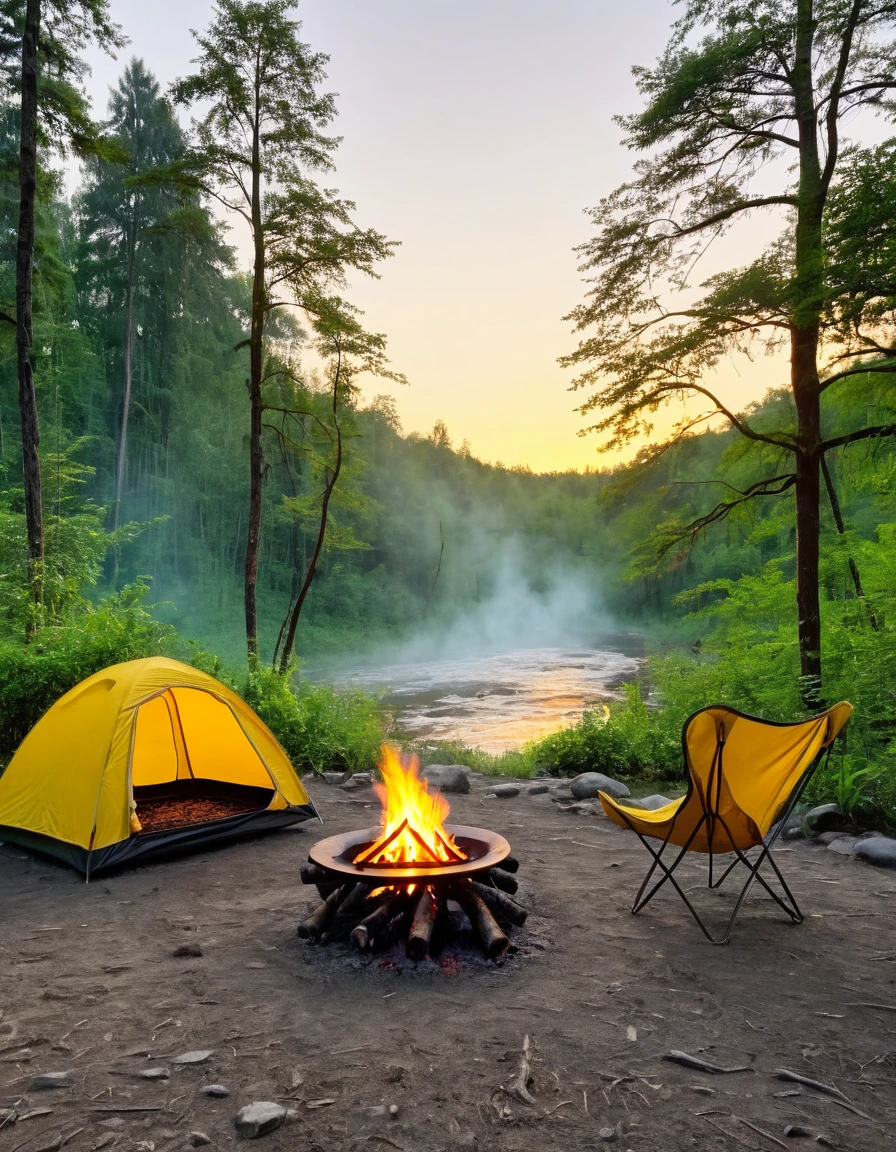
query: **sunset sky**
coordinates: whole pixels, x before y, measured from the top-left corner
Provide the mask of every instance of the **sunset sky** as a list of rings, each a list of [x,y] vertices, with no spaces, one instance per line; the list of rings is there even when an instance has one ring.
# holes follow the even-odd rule
[[[611,117],[639,106],[630,66],[651,63],[663,48],[675,10],[668,0],[638,0],[624,5],[595,0],[302,0],[297,9],[306,41],[331,56],[328,89],[339,93],[337,132],[344,137],[336,176],[325,181],[358,204],[357,219],[402,242],[398,255],[382,267],[382,280],[356,283],[351,294],[372,328],[388,334],[393,363],[411,382],[405,389],[373,382],[367,393],[394,392],[405,430],[428,432],[437,418],[445,420],[456,445],[466,438],[478,457],[542,471],[607,465],[611,458],[596,454],[596,439],[576,436],[584,422],[568,389],[571,374],[555,362],[576,343],[564,316],[584,294],[573,247],[590,235],[584,211],[628,176],[632,160]],[[212,13],[212,0],[112,0],[113,14],[164,86],[189,71],[195,49],[188,28],[204,29]],[[725,364],[714,383],[736,407],[786,379],[786,362],[766,359]],[[117,62],[91,51],[88,87],[99,115],[104,115],[108,90],[134,49],[126,47]],[[769,225],[756,220],[723,253],[746,259],[769,234]],[[246,253],[245,238],[236,227],[229,238]]]

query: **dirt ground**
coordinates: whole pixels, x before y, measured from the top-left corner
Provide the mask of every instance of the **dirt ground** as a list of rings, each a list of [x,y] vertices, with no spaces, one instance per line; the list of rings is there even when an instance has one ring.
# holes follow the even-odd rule
[[[511,956],[496,965],[479,960],[420,964],[361,958],[341,946],[314,948],[296,938],[295,927],[312,902],[297,873],[315,839],[377,822],[378,808],[371,792],[349,793],[316,782],[308,787],[326,820],[221,849],[84,883],[76,874],[7,844],[0,849],[0,1107],[52,1110],[0,1128],[0,1152],[81,1152],[102,1147],[119,1152],[180,1152],[193,1132],[207,1133],[213,1148],[235,1144],[234,1113],[254,1100],[275,1100],[295,1110],[294,1119],[261,1140],[270,1149],[437,1151],[441,1149],[574,1150],[604,1147],[600,1129],[613,1129],[608,1146],[640,1152],[820,1146],[862,1151],[891,1148],[896,1126],[896,876],[803,842],[785,844],[777,856],[807,917],[794,927],[764,895],[750,896],[729,947],[709,946],[676,896],[663,893],[636,919],[627,910],[649,860],[636,838],[588,811],[560,811],[548,796],[485,800],[481,781],[469,796],[452,797],[452,820],[491,827],[506,835],[522,863],[520,896],[532,912]],[[534,1048],[532,1106],[505,1095],[527,1033]],[[684,873],[695,900],[721,924],[735,885],[714,894],[698,887],[699,863]],[[749,1071],[710,1075],[662,1059],[671,1049]],[[781,1067],[839,1088],[844,1101],[775,1077]],[[70,1088],[27,1092],[32,1074],[70,1071]],[[204,1063],[177,1066],[173,1058],[190,1050],[212,1050]],[[133,1077],[135,1071],[162,1067],[171,1077],[154,1082]],[[230,1089],[227,1099],[208,1098],[200,1089],[215,1082]],[[785,1125],[801,1125],[811,1136],[784,1138]],[[183,945],[200,945],[200,956],[176,956]]]

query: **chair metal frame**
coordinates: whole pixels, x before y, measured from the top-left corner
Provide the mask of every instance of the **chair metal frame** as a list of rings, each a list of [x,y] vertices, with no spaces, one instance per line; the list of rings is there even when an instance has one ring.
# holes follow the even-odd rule
[[[732,715],[766,724],[771,727],[791,727],[788,723],[765,721],[720,704],[697,710],[684,723],[682,733],[683,752],[688,769],[688,790],[658,851],[650,841],[657,838],[646,837],[632,822],[622,807],[615,808],[653,856],[653,862],[638,891],[631,909],[633,915],[639,913],[668,881],[674,887],[709,942],[720,946],[728,943],[741,908],[754,883],[758,881],[795,924],[801,923],[804,917],[772,854],[772,848],[822,759],[830,756],[834,740],[821,749],[799,779],[770,831],[761,842],[761,851],[753,862],[742,849],[733,848],[734,858],[717,881],[713,881],[713,841],[717,824],[721,825],[732,845],[735,840],[719,811],[723,776],[723,757],[726,738],[724,723],[721,727],[707,783],[707,792],[715,791],[712,807],[703,797],[703,815],[669,867],[663,859],[680,812],[686,807],[695,787],[694,775],[691,771],[686,738],[689,726],[697,715],[712,708],[723,707]],[[708,888],[717,890],[739,862],[746,867],[749,874],[739,895],[723,936],[719,939],[713,936],[673,874],[690,849],[691,844],[704,824],[708,827]],[[783,897],[772,888],[759,870],[767,860],[783,890]],[[645,890],[658,868],[663,874],[645,896]],[[731,855],[731,848],[717,855]]]

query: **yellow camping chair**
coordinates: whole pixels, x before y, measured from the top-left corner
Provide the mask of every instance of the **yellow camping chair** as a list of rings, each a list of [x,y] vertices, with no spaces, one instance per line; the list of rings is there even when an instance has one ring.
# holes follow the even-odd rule
[[[853,705],[843,702],[808,720],[794,723],[776,723],[752,717],[720,704],[696,711],[683,725],[682,745],[689,776],[688,790],[685,796],[653,811],[630,807],[601,792],[599,796],[606,814],[622,827],[634,829],[654,860],[639,890],[631,910],[636,915],[668,880],[672,884],[708,939],[715,944],[727,944],[744,899],[757,880],[796,924],[804,918],[771,853],[771,848],[819,762],[851,715]],[[701,852],[709,855],[708,886],[717,889],[736,865],[741,862],[749,871],[722,939],[714,939],[672,873],[688,852]],[[783,888],[783,897],[773,890],[759,870],[767,860]],[[719,881],[713,882],[713,857],[735,854]],[[662,859],[669,845],[681,849],[670,865]],[[751,861],[744,853],[761,845],[763,850]],[[646,891],[657,870],[663,875]]]

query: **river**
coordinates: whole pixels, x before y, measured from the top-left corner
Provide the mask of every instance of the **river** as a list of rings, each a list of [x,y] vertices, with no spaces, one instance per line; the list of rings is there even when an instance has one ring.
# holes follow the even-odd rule
[[[589,646],[524,648],[455,658],[344,667],[326,677],[339,686],[354,686],[385,692],[384,703],[392,713],[397,729],[417,740],[456,740],[497,754],[574,723],[586,708],[620,698],[620,684],[637,676],[643,652],[643,640],[635,633],[606,634]]]

